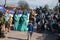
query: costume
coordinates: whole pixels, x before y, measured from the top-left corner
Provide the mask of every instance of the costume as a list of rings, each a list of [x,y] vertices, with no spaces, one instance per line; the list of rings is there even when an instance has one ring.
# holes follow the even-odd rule
[[[28,23],[27,19],[28,20],[27,10],[24,10],[22,16],[20,17],[20,21],[18,29],[19,27],[20,31],[27,31],[28,29],[27,27]]]
[[[14,17],[14,30],[17,31],[18,29],[17,30],[19,23],[19,19],[18,12],[15,12]]]

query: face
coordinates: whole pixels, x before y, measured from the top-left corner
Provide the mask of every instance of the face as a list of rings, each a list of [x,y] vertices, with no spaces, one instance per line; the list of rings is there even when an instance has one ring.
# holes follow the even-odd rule
[[[7,13],[9,13],[9,10],[6,10]]]
[[[33,23],[32,19],[31,21],[30,19],[30,23]]]
[[[17,11],[17,8],[15,8],[15,11]]]

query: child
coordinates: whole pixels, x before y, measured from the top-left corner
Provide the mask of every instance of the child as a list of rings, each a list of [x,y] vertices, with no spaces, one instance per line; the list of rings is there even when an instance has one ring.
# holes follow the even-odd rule
[[[33,23],[32,25],[33,21],[34,20],[29,20],[28,29],[28,40],[31,40],[33,32]]]

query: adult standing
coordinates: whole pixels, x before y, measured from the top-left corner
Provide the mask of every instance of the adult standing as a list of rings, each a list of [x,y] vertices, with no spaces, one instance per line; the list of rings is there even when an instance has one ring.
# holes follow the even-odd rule
[[[19,10],[18,12],[19,14],[19,24],[17,30],[20,31],[21,31],[22,22],[21,17],[23,13],[23,10]]]
[[[19,16],[17,11],[16,9],[13,17],[14,17],[14,29],[16,32],[19,24]]]
[[[27,10],[24,10],[22,15],[21,18],[20,27],[21,29],[19,30],[23,31],[27,31],[28,21],[28,17]]]
[[[8,24],[8,32],[10,32],[10,29],[12,25],[12,16],[9,16],[8,22],[7,26]]]
[[[34,21],[35,18],[35,11],[33,10],[30,12],[29,21],[30,19],[33,20],[33,24],[32,22],[33,26],[34,24],[35,19]]]
[[[5,31],[7,32],[8,31],[8,27],[7,23],[8,25],[9,14],[9,10],[6,10],[5,17],[5,22],[6,20],[5,25],[5,29],[6,27]]]
[[[4,28],[5,23],[5,19],[3,14],[4,13],[0,11],[0,38],[3,37],[4,38],[5,37],[4,32],[4,30],[5,26]]]

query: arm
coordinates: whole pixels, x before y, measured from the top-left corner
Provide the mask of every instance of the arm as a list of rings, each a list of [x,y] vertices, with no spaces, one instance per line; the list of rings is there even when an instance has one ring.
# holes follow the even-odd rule
[[[17,21],[17,15],[15,15],[14,18],[15,21]]]

